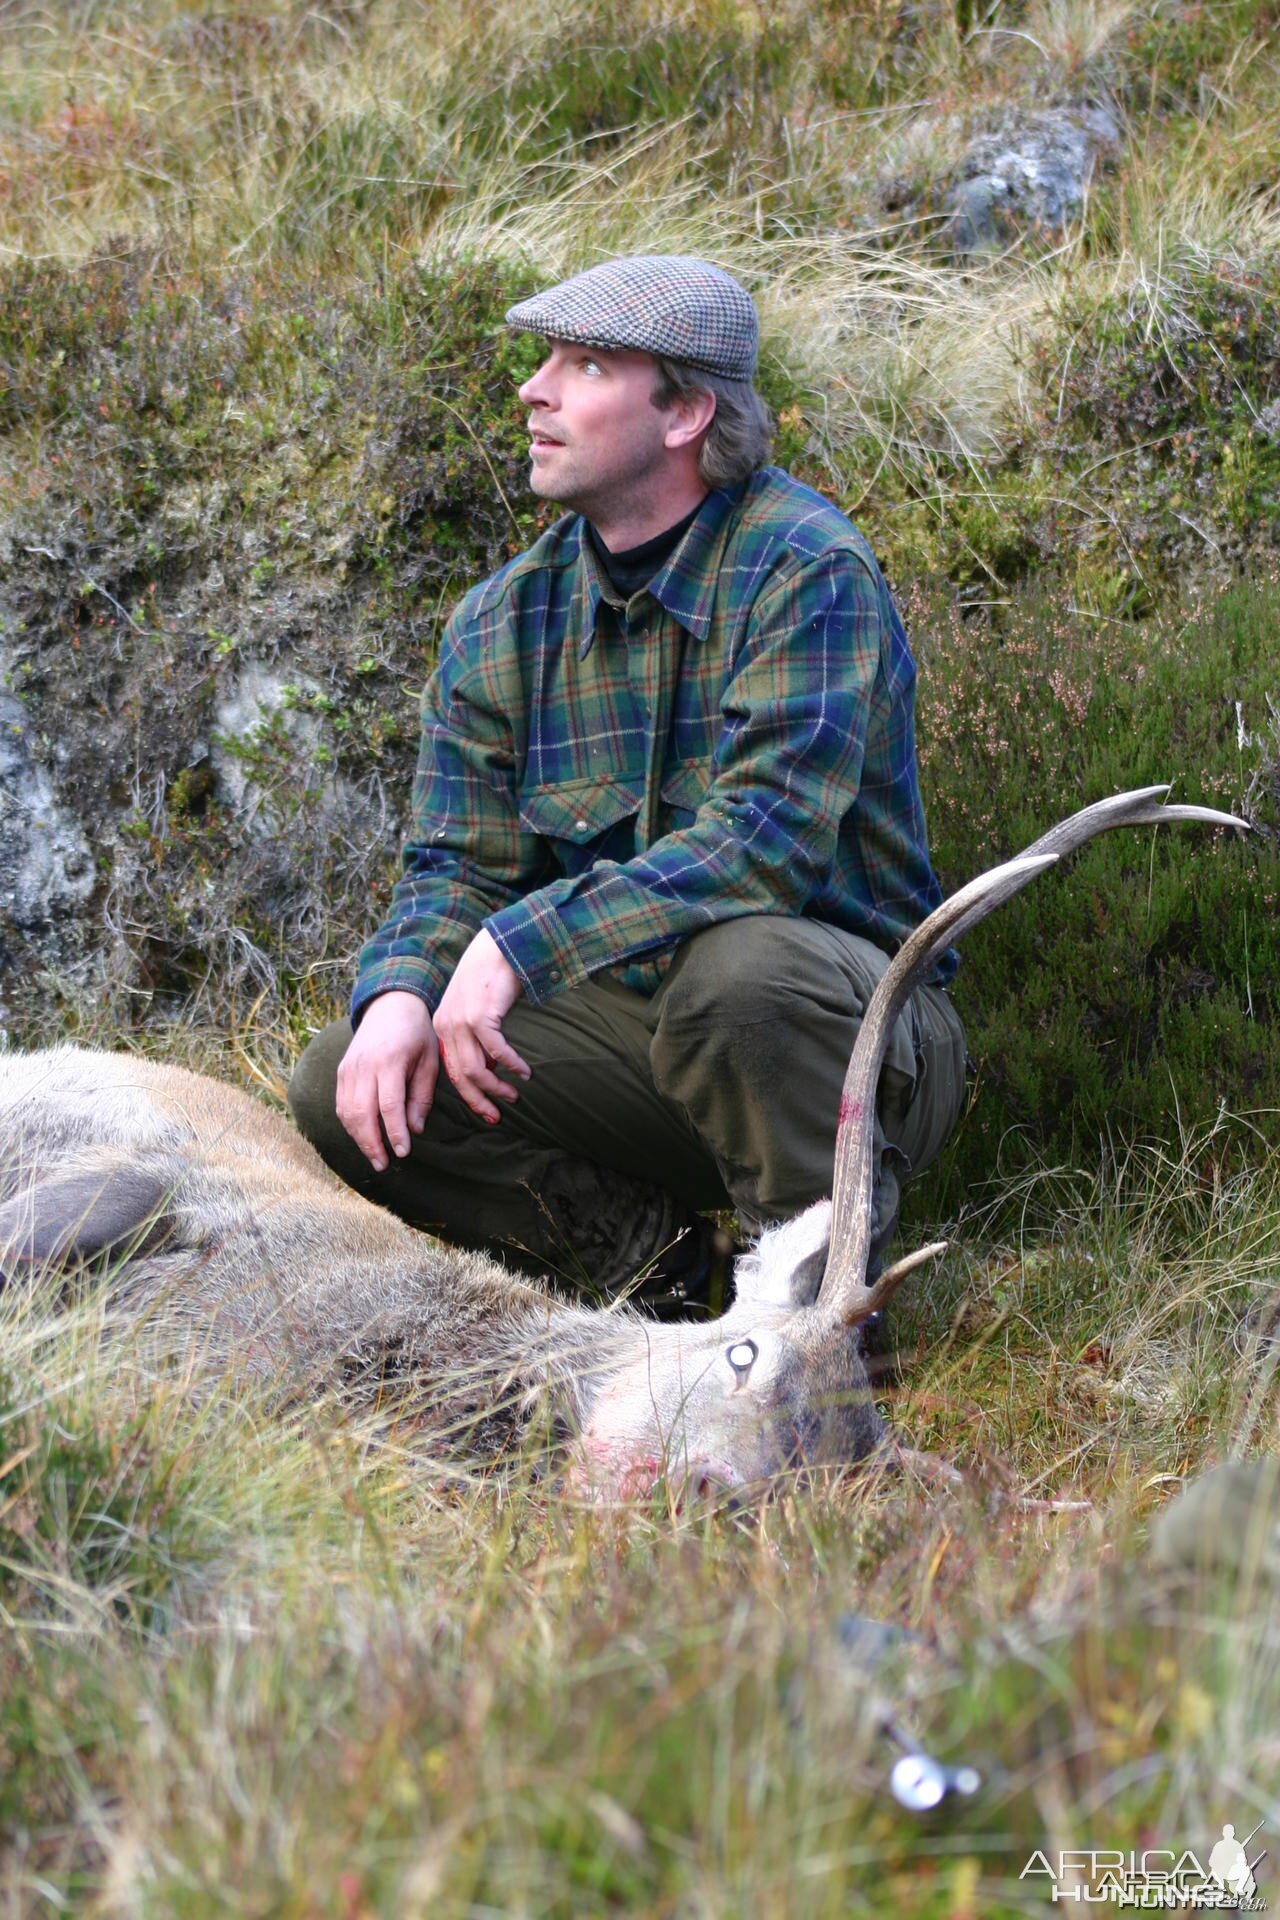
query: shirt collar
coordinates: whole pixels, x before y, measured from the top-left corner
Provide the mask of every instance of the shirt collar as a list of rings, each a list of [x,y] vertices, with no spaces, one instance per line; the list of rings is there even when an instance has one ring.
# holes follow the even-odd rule
[[[740,485],[727,489],[714,489],[707,497],[681,541],[646,590],[695,639],[704,640],[710,631],[729,516],[745,489]],[[579,658],[586,658],[594,641],[601,600],[619,604],[603,575],[585,532],[585,523],[579,518],[577,532],[580,565],[577,588],[584,614]]]

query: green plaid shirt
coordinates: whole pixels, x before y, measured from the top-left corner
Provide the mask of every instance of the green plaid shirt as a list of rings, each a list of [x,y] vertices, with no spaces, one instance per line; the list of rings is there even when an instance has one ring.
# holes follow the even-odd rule
[[[741,486],[711,493],[675,551],[646,588],[622,605],[598,568],[580,517],[569,515],[462,601],[443,636],[439,666],[425,690],[412,822],[388,918],[360,955],[352,1019],[381,991],[409,988],[434,1008],[471,937],[486,927],[536,1004],[607,968],[635,991],[653,993],[680,941],[719,920],[755,913],[814,916],[893,950],[942,897],[929,860],[913,747],[914,663],[887,587],[867,543],[831,504],[778,469],[764,468]]]

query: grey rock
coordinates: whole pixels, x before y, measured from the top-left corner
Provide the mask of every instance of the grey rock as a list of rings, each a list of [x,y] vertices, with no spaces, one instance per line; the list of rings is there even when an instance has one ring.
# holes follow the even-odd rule
[[[1273,400],[1261,408],[1255,416],[1254,425],[1255,432],[1262,438],[1273,444],[1280,442],[1280,400]]]
[[[1029,228],[1038,228],[1049,236],[1059,236],[1082,210],[1089,185],[1097,166],[1117,156],[1122,134],[1116,119],[1103,107],[1088,105],[1009,113],[970,143],[946,200],[953,242],[959,253],[976,254],[1000,250]]]
[[[1223,1462],[1186,1486],[1160,1515],[1151,1532],[1151,1558],[1157,1566],[1172,1573],[1215,1572],[1280,1581],[1280,1457]]]
[[[32,754],[29,717],[20,700],[0,692],[0,947],[4,946],[6,929],[18,932],[34,950],[54,962],[67,956],[70,925],[93,893],[96,881],[93,850],[77,819],[57,804],[51,780]]]
[[[277,672],[253,657],[247,658],[216,700],[210,758],[222,797],[260,833],[271,833],[279,828],[269,790],[253,772],[253,748],[273,726],[278,727],[302,766],[315,766],[322,730],[311,703],[320,690],[316,681],[298,672]]]

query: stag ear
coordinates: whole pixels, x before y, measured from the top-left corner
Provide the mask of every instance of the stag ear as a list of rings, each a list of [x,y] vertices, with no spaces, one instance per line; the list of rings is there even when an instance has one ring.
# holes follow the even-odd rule
[[[826,1261],[830,1227],[831,1201],[822,1199],[791,1220],[766,1230],[752,1251],[740,1258],[734,1269],[736,1300],[758,1306],[805,1307],[816,1299]]]
[[[133,1164],[106,1153],[101,1158],[64,1173],[50,1174],[0,1205],[0,1268],[15,1271],[36,1267],[61,1267],[117,1249],[151,1250],[166,1238],[173,1224],[164,1214],[174,1186],[171,1171]]]

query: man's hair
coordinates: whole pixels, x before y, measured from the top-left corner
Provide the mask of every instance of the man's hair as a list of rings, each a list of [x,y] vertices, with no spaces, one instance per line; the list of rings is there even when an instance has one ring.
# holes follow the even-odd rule
[[[663,356],[655,356],[657,378],[650,397],[654,407],[664,408],[703,392],[715,396],[716,412],[699,450],[699,475],[709,488],[723,487],[744,480],[769,461],[774,424],[767,405],[750,380],[730,379]]]

